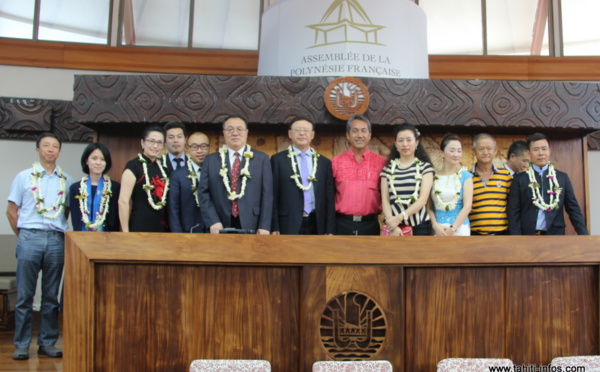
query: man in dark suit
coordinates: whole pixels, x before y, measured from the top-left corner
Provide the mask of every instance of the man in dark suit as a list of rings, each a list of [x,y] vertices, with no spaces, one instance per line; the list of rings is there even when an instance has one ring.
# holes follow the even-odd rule
[[[169,225],[172,232],[180,233],[183,232],[192,232],[201,233],[206,231],[201,215],[199,204],[198,188],[201,169],[205,156],[210,152],[210,145],[208,137],[203,133],[197,132],[190,135],[186,144],[187,154],[188,160],[184,166],[174,171],[170,177],[171,182],[168,195],[168,200],[167,204]]]
[[[200,198],[200,207],[205,224],[209,229],[211,233],[218,233],[221,229],[230,227],[256,231],[259,235],[266,235],[270,234],[273,198],[272,191],[273,182],[271,168],[268,156],[264,153],[251,148],[247,143],[248,130],[246,120],[238,116],[230,116],[223,122],[223,133],[226,144],[216,153],[210,154],[206,157],[202,168],[199,192]]]
[[[328,234],[333,234],[335,229],[335,214],[334,201],[335,193],[331,165],[331,161],[314,150],[310,146],[315,134],[314,129],[314,124],[305,118],[295,118],[291,123],[288,135],[292,142],[292,146],[287,149],[276,154],[271,157],[271,164],[273,172],[273,211],[272,234],[293,234],[297,235]]]
[[[185,152],[185,144],[186,128],[184,124],[180,122],[170,122],[164,125],[165,137],[165,145],[168,152],[162,156],[161,162],[167,173],[169,176],[174,171],[181,168],[185,168],[187,160]]]
[[[588,231],[569,178],[567,174],[554,169],[554,165],[550,161],[550,147],[546,136],[538,132],[528,138],[527,145],[530,153],[531,165],[526,172],[516,174],[511,186],[508,205],[509,235],[565,235],[564,209],[567,213],[578,235],[588,235]]]

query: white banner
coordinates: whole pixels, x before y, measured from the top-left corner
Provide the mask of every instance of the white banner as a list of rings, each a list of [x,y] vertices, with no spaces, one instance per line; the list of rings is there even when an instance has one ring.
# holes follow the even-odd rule
[[[429,78],[426,25],[426,17],[424,11],[413,3],[406,0],[279,0],[263,12],[259,56],[258,76],[356,76],[386,78]]]

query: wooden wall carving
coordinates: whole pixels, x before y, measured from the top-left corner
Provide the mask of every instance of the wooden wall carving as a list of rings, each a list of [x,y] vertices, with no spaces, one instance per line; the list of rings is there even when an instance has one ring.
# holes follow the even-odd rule
[[[18,98],[0,98],[0,138],[9,139],[35,139],[42,132],[47,131],[52,132],[58,136],[63,142],[88,142],[92,140],[93,136],[93,130],[75,122],[72,116],[72,105],[71,101],[49,100]]]
[[[282,123],[297,115],[309,117],[319,124],[341,123],[326,111],[323,95],[327,85],[333,78],[324,77],[302,78],[196,75],[121,75],[115,76],[77,75],[75,81],[74,120],[81,123],[142,123],[178,120],[187,123],[217,123],[230,114],[243,115],[250,123],[273,124]],[[405,122],[436,126],[509,128],[573,129],[589,132],[600,128],[600,90],[598,83],[523,81],[388,79],[361,78],[370,91],[371,103],[366,113],[374,124],[393,124]]]
[[[592,133],[587,136],[588,150],[600,150],[600,131],[597,131]]]

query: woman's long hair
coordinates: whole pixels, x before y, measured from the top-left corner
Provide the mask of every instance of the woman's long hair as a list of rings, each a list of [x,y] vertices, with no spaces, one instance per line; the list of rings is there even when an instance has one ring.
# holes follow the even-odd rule
[[[431,164],[431,161],[420,140],[420,133],[416,127],[411,124],[406,123],[396,126],[394,133],[394,143],[392,146],[390,154],[388,158],[388,162],[392,160],[400,158],[400,154],[396,147],[395,143],[397,138],[398,133],[402,131],[408,130],[412,131],[414,135],[416,140],[419,141],[415,151],[415,157],[424,162]]]

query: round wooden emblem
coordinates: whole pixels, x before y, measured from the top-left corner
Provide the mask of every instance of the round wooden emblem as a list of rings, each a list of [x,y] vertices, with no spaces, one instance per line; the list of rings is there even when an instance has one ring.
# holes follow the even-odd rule
[[[345,291],[330,299],[322,313],[319,325],[321,346],[328,356],[336,360],[356,361],[372,359],[382,348],[386,338],[387,328],[387,323],[384,311],[378,303],[370,296],[364,293],[356,291]]]
[[[366,86],[359,79],[352,77],[344,77],[333,80],[327,87],[324,96],[326,106],[329,112],[335,117],[339,119],[346,120],[356,114],[364,114],[368,108],[369,102],[369,93]]]

